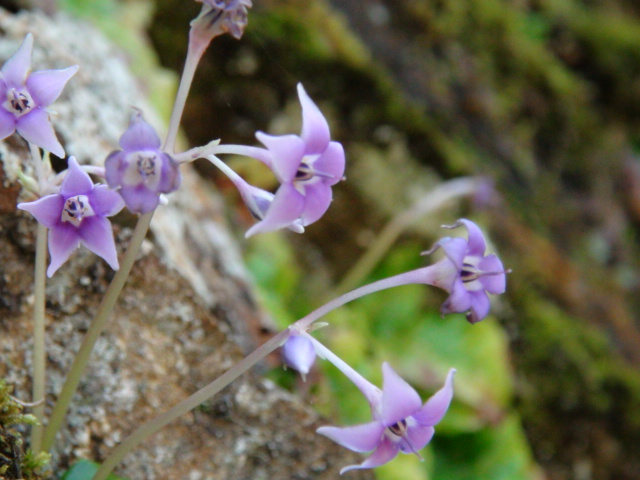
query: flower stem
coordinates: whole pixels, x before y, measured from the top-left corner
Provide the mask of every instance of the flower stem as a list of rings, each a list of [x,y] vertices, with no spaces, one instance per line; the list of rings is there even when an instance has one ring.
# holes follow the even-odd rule
[[[39,222],[37,228],[34,282],[34,316],[33,349],[33,375],[32,398],[37,404],[32,411],[39,424],[33,426],[31,434],[31,449],[38,454],[41,450],[43,431],[44,411],[45,405],[43,400],[45,395],[46,375],[45,330],[45,293],[46,275],[47,241],[48,229]]]
[[[148,230],[153,214],[152,212],[140,216],[138,220],[130,244],[125,253],[123,260],[98,308],[97,313],[85,336],[54,408],[49,422],[44,431],[42,447],[44,451],[48,451],[52,446],[56,435],[63,421],[71,400],[75,392],[86,367],[93,348],[109,317],[129,275],[135,259]]]
[[[105,480],[116,465],[129,453],[150,436],[172,421],[185,414],[215,395],[264,358],[283,344],[291,334],[291,330],[286,329],[262,345],[215,380],[189,397],[136,430],[119,445],[103,463],[94,476],[92,480]]]
[[[219,144],[211,149],[208,153],[216,155],[225,154],[233,154],[253,158],[259,160],[269,168],[272,164],[272,163],[269,151],[263,148],[242,145],[224,144]]]

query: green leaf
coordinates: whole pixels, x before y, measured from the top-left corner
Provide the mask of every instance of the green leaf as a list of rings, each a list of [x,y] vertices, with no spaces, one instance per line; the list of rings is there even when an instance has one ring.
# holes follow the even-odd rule
[[[100,465],[99,464],[85,459],[81,459],[73,465],[71,467],[68,471],[63,474],[62,480],[91,480],[97,471]],[[117,476],[111,473],[107,478],[107,480],[127,480],[122,477]]]

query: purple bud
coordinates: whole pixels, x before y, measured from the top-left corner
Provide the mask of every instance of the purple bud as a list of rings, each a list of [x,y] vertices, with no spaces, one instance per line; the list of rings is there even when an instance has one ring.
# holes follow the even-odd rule
[[[282,347],[282,353],[283,359],[286,365],[300,373],[306,381],[306,376],[309,372],[315,361],[316,355],[315,349],[310,339],[302,335],[293,335],[287,339],[287,340]]]

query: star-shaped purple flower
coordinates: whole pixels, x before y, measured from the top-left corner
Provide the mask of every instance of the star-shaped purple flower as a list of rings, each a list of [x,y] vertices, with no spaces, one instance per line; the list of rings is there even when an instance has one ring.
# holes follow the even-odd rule
[[[434,426],[442,419],[448,408],[453,395],[453,379],[455,368],[449,371],[444,387],[436,393],[423,405],[417,392],[394,371],[388,363],[382,365],[383,375],[383,387],[382,391],[373,385],[359,381],[357,385],[370,403],[373,421],[365,424],[344,428],[327,426],[320,428],[316,431],[345,447],[356,452],[374,451],[363,463],[342,468],[340,472],[342,474],[350,470],[372,468],[385,464],[395,458],[399,452],[407,454],[416,453],[429,443],[435,433]]]
[[[33,36],[28,34],[19,49],[3,66],[0,72],[0,139],[4,139],[16,131],[26,140],[64,159],[65,152],[58,140],[49,119],[49,115],[46,108],[54,102],[60,95],[68,80],[76,73],[78,66],[74,66],[59,70],[44,70],[30,73],[33,44]]]
[[[470,323],[476,323],[486,317],[490,308],[490,303],[487,293],[500,294],[504,292],[506,287],[506,272],[499,258],[493,254],[485,256],[486,242],[480,228],[473,222],[466,219],[460,219],[457,223],[447,228],[453,228],[464,225],[468,232],[468,239],[447,237],[438,241],[428,254],[441,247],[447,257],[435,265],[437,281],[431,282],[447,291],[451,294],[441,307],[442,314],[467,312],[467,318]]]
[[[59,193],[49,195],[32,202],[18,204],[18,208],[27,211],[33,215],[37,221],[49,229],[48,244],[51,261],[46,274],[51,277],[68,259],[74,250],[83,245],[102,258],[115,270],[119,268],[112,227],[106,217],[114,215],[124,207],[124,202],[118,194],[104,185],[94,185],[90,177],[79,165],[74,157],[69,157],[69,167],[61,185]]]
[[[261,232],[266,232],[288,227],[299,220],[306,226],[318,220],[327,211],[332,199],[332,186],[343,178],[345,163],[344,149],[340,143],[331,140],[328,123],[314,102],[309,98],[301,84],[298,84],[298,93],[302,108],[302,131],[300,136],[294,135],[272,136],[258,131],[256,137],[267,147],[269,154],[269,165],[281,184],[263,219],[246,232],[248,236]]]
[[[109,187],[117,190],[124,200],[127,208],[133,212],[144,214],[152,211],[158,206],[160,194],[173,192],[180,186],[181,178],[178,165],[171,156],[159,149],[161,142],[153,127],[144,120],[141,112],[137,109],[131,119],[129,127],[120,138],[120,145],[122,149],[111,153],[105,161],[105,175]]]

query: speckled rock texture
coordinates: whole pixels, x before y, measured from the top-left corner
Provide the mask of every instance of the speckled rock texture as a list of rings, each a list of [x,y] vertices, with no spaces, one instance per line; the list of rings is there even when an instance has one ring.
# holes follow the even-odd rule
[[[155,216],[150,233],[108,327],[96,345],[90,368],[83,378],[53,452],[54,479],[79,457],[101,461],[132,429],[185,398],[231,366],[258,339],[250,334],[269,326],[268,318],[258,307],[237,246],[225,225],[223,205],[214,190],[185,168],[183,186]],[[116,472],[129,480],[178,479],[336,479],[340,467],[362,459],[314,433],[325,422],[299,399],[251,372],[195,411],[173,423],[131,453]],[[157,123],[140,94],[138,81],[129,74],[125,56],[90,27],[61,15],[51,18],[29,12],[16,16],[0,11],[0,61],[14,51],[27,31],[35,33],[34,69],[57,68],[78,63],[80,70],[55,106],[55,128],[68,153],[76,155],[81,163],[99,163],[113,149],[129,118],[128,104],[143,108],[149,121]],[[32,289],[35,221],[27,215],[15,210],[16,200],[25,200],[15,179],[19,160],[29,153],[23,141],[15,136],[0,144],[3,167],[0,190],[0,376],[15,386],[15,397],[30,401]],[[50,411],[75,353],[113,273],[103,261],[82,248],[47,283],[47,345],[48,377],[46,408]],[[135,218],[123,213],[114,219],[119,252],[127,245]],[[353,472],[352,479],[374,478],[370,472]]]

